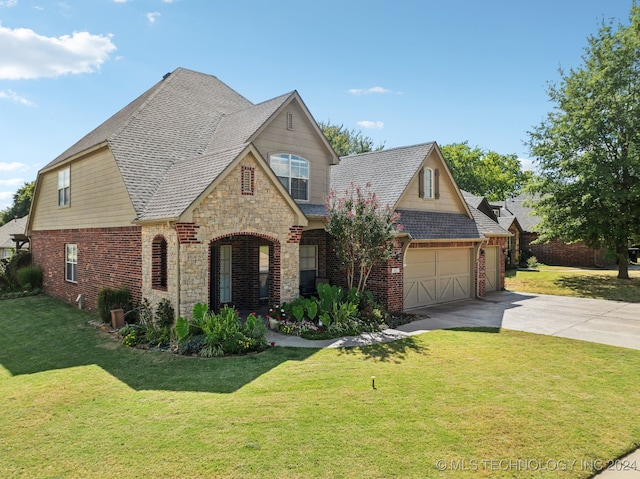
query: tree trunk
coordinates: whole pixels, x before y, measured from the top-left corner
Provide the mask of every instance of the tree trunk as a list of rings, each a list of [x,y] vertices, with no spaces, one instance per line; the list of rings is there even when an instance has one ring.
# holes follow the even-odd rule
[[[627,244],[618,244],[616,249],[618,260],[618,279],[624,279],[629,280],[628,265],[629,261]]]

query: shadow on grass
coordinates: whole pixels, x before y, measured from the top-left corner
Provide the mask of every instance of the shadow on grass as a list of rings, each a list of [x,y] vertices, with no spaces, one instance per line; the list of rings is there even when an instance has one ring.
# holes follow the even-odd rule
[[[589,297],[608,300],[632,302],[640,302],[640,279],[634,278],[627,280],[621,280],[614,276],[600,275],[566,275],[554,280],[553,283],[559,287],[569,289],[575,292],[582,297]]]
[[[339,348],[338,350],[340,355],[352,355],[360,357],[363,356],[368,359],[378,361],[400,363],[407,359],[408,355],[412,353],[424,355],[428,353],[428,348],[414,337],[410,336],[402,339],[395,340],[391,342],[381,343],[354,348]]]
[[[159,390],[231,393],[287,361],[302,361],[314,354],[317,350],[300,348],[271,348],[264,352],[247,356],[206,359],[180,356],[165,352],[143,351],[122,346],[110,334],[98,331],[86,322],[96,317],[46,296],[0,301],[0,364],[15,376],[89,365],[96,365],[135,390]]]

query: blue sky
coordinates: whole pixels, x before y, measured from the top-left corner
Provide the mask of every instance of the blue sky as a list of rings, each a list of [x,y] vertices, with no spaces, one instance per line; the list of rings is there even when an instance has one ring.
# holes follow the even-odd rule
[[[627,23],[632,0],[411,0],[382,1],[204,0],[0,0],[0,209],[11,204],[14,192],[61,152],[160,80],[162,75],[181,66],[216,76],[255,104],[296,89],[316,119],[355,128],[388,148],[436,140],[440,145],[461,141],[505,154],[516,153],[528,166],[527,132],[550,111],[545,85],[558,80],[558,67],[579,66],[589,34],[596,33],[603,19]]]

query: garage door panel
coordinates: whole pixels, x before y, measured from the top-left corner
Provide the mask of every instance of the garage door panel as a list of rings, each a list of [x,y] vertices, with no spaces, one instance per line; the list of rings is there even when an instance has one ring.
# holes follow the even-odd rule
[[[470,248],[445,248],[439,249],[410,249],[407,254],[404,276],[404,307],[408,309],[423,306],[462,299],[469,298],[471,281]]]

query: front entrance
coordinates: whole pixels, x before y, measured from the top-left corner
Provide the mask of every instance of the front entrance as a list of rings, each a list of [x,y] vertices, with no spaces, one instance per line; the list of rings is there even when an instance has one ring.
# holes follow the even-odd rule
[[[210,244],[209,283],[209,307],[216,312],[224,305],[230,305],[237,309],[248,310],[257,309],[261,306],[278,303],[279,297],[278,279],[280,274],[280,250],[279,243],[263,237],[247,234],[219,238]]]

